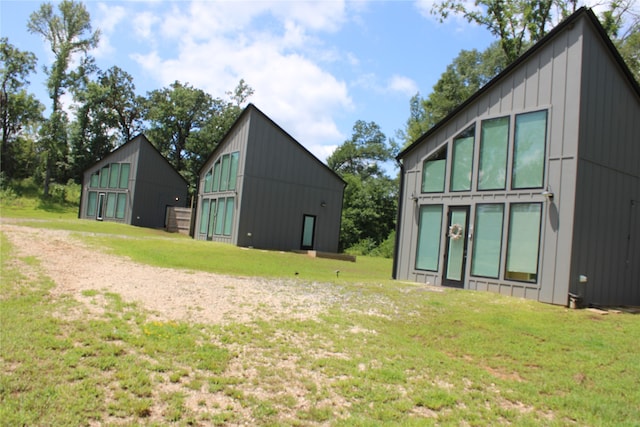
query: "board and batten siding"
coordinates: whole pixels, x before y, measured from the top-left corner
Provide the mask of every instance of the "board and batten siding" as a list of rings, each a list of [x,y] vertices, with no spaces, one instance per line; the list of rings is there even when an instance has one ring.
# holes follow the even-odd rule
[[[582,85],[580,142],[579,159],[577,169],[577,192],[573,242],[574,251],[571,263],[574,267],[571,273],[571,292],[583,296],[588,303],[606,305],[617,304],[640,305],[640,97],[605,43],[596,33],[584,31],[584,57],[582,73]],[[588,280],[582,284],[579,279],[582,274]]]
[[[490,83],[490,87],[444,123],[402,158],[405,175],[404,190],[400,200],[403,205],[397,263],[397,278],[442,285],[442,265],[438,272],[419,271],[414,268],[416,254],[419,206],[423,204],[443,204],[445,209],[449,206],[471,205],[470,226],[473,226],[475,206],[482,203],[541,202],[543,207],[539,268],[537,284],[524,283],[500,279],[489,279],[470,276],[470,261],[466,264],[465,287],[470,289],[487,290],[559,304],[566,304],[569,283],[572,228],[574,209],[579,120],[580,92],[580,76],[582,56],[582,38],[580,28],[573,26],[560,32],[527,56],[522,62]],[[478,127],[483,119],[499,117],[543,109],[548,111],[544,182],[556,195],[552,203],[547,201],[538,190],[474,191],[462,194],[457,193],[421,194],[422,162],[444,144],[450,143],[447,159],[451,159],[451,138],[475,122]],[[477,177],[479,144],[475,141],[473,175]],[[445,238],[440,241],[440,265],[445,249]],[[512,162],[513,151],[510,145],[507,161]],[[450,165],[448,161],[446,175],[450,177]],[[471,241],[467,253],[473,251]],[[447,218],[443,215],[443,230]],[[418,197],[415,203],[411,197]]]

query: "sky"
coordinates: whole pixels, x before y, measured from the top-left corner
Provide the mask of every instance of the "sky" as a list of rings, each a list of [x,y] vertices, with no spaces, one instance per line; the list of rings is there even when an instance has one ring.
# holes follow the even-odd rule
[[[484,50],[495,40],[487,30],[454,17],[442,23],[429,13],[433,0],[401,1],[297,1],[293,0],[187,1],[136,1],[84,0],[94,28],[101,31],[100,45],[90,52],[101,71],[116,65],[131,75],[139,95],[168,86],[176,80],[203,90],[216,98],[223,98],[243,79],[255,91],[249,100],[322,161],[351,136],[354,123],[358,120],[377,123],[387,137],[397,139],[396,132],[404,128],[408,117],[410,98],[417,93],[427,97],[440,76],[461,50]],[[38,58],[37,72],[29,77],[30,89],[48,108],[51,103],[46,94],[43,67],[52,62],[49,45],[38,35],[29,33],[26,26],[30,16],[44,2],[0,0],[0,34],[18,49],[33,52]]]

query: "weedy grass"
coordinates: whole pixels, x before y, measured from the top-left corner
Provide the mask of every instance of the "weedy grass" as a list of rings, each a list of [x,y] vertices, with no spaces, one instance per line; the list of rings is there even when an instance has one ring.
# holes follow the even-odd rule
[[[415,425],[637,425],[640,402],[640,367],[637,350],[640,339],[640,317],[629,314],[601,315],[487,293],[432,288],[387,280],[390,266],[383,260],[360,257],[355,264],[282,253],[242,249],[124,226],[56,219],[30,222],[31,226],[68,228],[100,250],[109,251],[154,265],[264,277],[289,277],[297,270],[299,280],[318,281],[340,289],[340,298],[330,309],[310,319],[281,318],[223,325],[202,325],[159,320],[115,294],[99,290],[83,292],[83,297],[107,301],[102,315],[90,314],[80,302],[50,293],[53,284],[41,270],[38,259],[18,257],[4,238],[1,242],[0,315],[0,419],[7,425],[84,425],[88,424],[199,425],[251,424],[260,425],[410,426]]]

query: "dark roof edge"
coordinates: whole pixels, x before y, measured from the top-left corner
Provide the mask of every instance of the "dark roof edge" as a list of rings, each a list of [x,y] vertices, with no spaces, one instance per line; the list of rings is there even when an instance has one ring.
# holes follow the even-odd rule
[[[274,121],[257,107],[253,103],[249,103],[229,129],[221,139],[218,144],[207,158],[198,172],[199,176],[207,164],[214,156],[222,144],[232,132],[236,126],[238,126],[244,116],[248,114],[252,110],[256,111],[259,114],[276,128],[283,133],[320,165],[325,168],[346,185],[346,181],[319,159],[298,141]]]
[[[486,84],[472,95],[465,101],[459,105],[451,112],[397,155],[395,159],[400,160],[416,147],[424,140],[434,133],[448,122],[456,115],[474,101],[488,91],[500,80],[511,72],[535,53],[551,39],[575,22],[584,15],[589,19],[609,49],[637,95],[640,99],[640,86],[636,80],[622,57],[615,46],[606,33],[600,22],[592,10],[583,6],[551,30],[546,35]]]

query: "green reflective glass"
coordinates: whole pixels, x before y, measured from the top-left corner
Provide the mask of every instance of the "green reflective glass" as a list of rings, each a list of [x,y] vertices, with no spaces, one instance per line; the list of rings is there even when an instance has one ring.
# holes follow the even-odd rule
[[[503,231],[504,205],[500,204],[479,204],[476,208],[473,242],[472,261],[471,274],[475,276],[498,278],[500,269],[501,247]]]
[[[226,199],[226,208],[225,215],[224,228],[223,235],[230,236],[232,231],[234,206],[234,197],[230,197]]]
[[[500,118],[482,121],[480,148],[480,152],[478,178],[478,190],[505,189],[508,145],[509,117]]]
[[[108,218],[114,218],[115,216],[116,198],[116,194],[114,193],[108,193],[107,196],[107,202],[105,216]]]
[[[207,233],[207,229],[209,217],[210,202],[209,199],[204,199],[202,203],[199,232],[202,234],[206,234]]]
[[[130,164],[128,163],[123,163],[122,165],[121,163],[120,177],[119,184],[119,188],[124,189],[128,188],[129,180],[130,168]]]
[[[127,194],[125,193],[118,193],[117,197],[116,212],[115,217],[118,219],[124,219],[125,215],[126,203],[126,198]]]
[[[229,183],[228,188],[230,190],[236,190],[239,156],[239,152],[235,152],[231,154]]]
[[[117,163],[112,163],[110,166],[110,172],[109,187],[112,188],[118,188],[119,182],[120,169],[120,165]]]
[[[222,157],[222,161],[220,181],[220,191],[225,191],[228,189],[229,179],[230,156],[228,154],[223,156]]]
[[[442,222],[442,205],[425,205],[427,206],[420,206],[417,248],[416,253],[416,269],[438,271],[438,263]]]
[[[90,217],[94,217],[96,213],[97,193],[92,191],[88,193],[87,206],[86,215]]]
[[[522,204],[512,204],[510,210],[510,219],[508,239],[506,267],[506,278],[515,280],[535,282],[537,279],[537,272],[542,204],[538,203],[524,203]]]
[[[453,140],[451,183],[450,187],[451,191],[467,191],[471,190],[471,185],[473,158],[474,140],[474,131],[475,127],[462,133],[464,134]]]
[[[513,171],[512,184],[513,188],[538,188],[543,187],[545,146],[546,139],[547,117],[547,111],[540,111],[531,113],[516,115],[515,128]]]
[[[109,166],[106,166],[101,169],[100,176],[100,187],[102,188],[106,188],[108,187],[109,179]]]
[[[224,228],[224,218],[225,206],[224,199],[219,199],[217,205],[215,223],[215,227],[214,231],[216,235],[222,235]]]
[[[464,263],[464,253],[467,231],[466,232],[467,213],[466,209],[458,209],[452,208],[451,213],[451,226],[455,225],[461,228],[462,232],[461,238],[455,239],[449,236],[447,259],[447,267],[446,278],[450,280],[460,281],[462,279]]]

